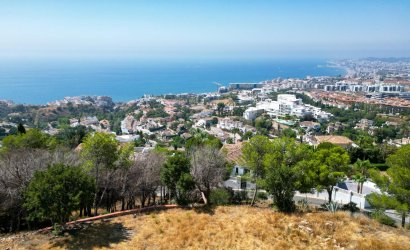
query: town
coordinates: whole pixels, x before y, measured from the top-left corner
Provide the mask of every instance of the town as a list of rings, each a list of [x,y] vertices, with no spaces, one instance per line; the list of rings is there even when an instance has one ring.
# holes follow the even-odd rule
[[[223,188],[229,191],[239,204],[268,200],[279,201],[276,196],[258,183],[262,177],[255,174],[258,169],[248,152],[250,145],[268,143],[282,142],[309,155],[329,147],[340,150],[338,157],[347,157],[342,165],[351,166],[351,170],[346,170],[331,183],[310,185],[307,189],[302,187],[292,190],[292,202],[303,208],[309,206],[326,207],[330,212],[342,207],[371,214],[382,223],[390,225],[405,225],[409,223],[407,212],[393,206],[381,205],[370,198],[374,195],[384,195],[386,191],[377,181],[372,180],[369,169],[385,172],[390,166],[387,159],[402,147],[410,144],[410,60],[363,59],[336,61],[327,66],[342,67],[348,73],[344,76],[305,77],[305,79],[281,78],[255,83],[230,83],[226,86],[216,82],[216,92],[197,94],[193,93],[150,95],[126,102],[114,102],[109,96],[89,96],[69,97],[43,105],[22,105],[7,101],[0,101],[0,136],[4,139],[0,143],[0,150],[10,152],[26,142],[36,148],[57,148],[61,145],[94,161],[90,144],[92,140],[89,135],[108,135],[116,139],[116,144],[126,148],[131,144],[130,153],[143,162],[138,166],[146,168],[152,164],[162,167],[174,164],[171,160],[181,161],[179,153],[193,154],[190,162],[194,168],[195,150],[200,150],[197,157],[201,159],[208,154],[213,161],[222,160],[207,148],[197,147],[204,144],[215,145],[229,164],[227,176],[222,180]],[[117,198],[121,203],[122,210],[135,208],[137,194],[141,207],[172,202],[185,205],[193,201],[179,184],[158,184],[167,180],[161,171],[161,182],[158,178],[160,172],[149,172],[142,175],[157,181],[145,180],[143,189],[134,193],[126,200],[126,193],[117,188],[108,188],[111,178],[124,178],[107,169],[106,176],[96,180],[100,190],[95,197],[100,196],[100,202],[106,202],[106,212],[117,211]],[[203,198],[201,202],[225,204],[211,195],[215,190],[204,191],[198,186]],[[14,190],[5,169],[0,180],[3,190]],[[80,207],[80,216],[91,215],[91,207]],[[276,203],[280,211],[293,211],[292,204],[281,207]],[[15,221],[8,222],[11,229],[21,226]],[[170,158],[166,161],[159,152],[167,152]],[[95,216],[99,203],[94,199]],[[124,152],[118,150],[118,161]],[[216,176],[206,176],[211,180]],[[221,188],[216,181],[215,186]]]

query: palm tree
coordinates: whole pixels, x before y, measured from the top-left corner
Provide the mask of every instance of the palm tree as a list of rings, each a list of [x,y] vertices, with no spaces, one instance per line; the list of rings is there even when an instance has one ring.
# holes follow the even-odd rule
[[[354,163],[353,168],[355,175],[354,173],[353,179],[358,183],[357,192],[361,194],[362,194],[363,190],[363,186],[364,182],[366,182],[369,176],[369,171],[368,171],[371,166],[370,162],[369,160],[365,160],[363,161],[359,159]]]

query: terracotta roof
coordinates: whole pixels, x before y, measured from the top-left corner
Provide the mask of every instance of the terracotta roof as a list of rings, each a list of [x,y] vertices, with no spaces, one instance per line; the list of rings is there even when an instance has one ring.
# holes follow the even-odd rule
[[[324,135],[322,136],[316,136],[314,137],[316,141],[320,144],[320,143],[327,142],[338,145],[350,145],[354,142],[348,138],[344,136],[330,135]]]
[[[229,159],[227,160],[232,162],[239,163],[242,159],[242,147],[243,143],[242,142],[238,142],[234,144],[226,144],[222,147],[221,151],[226,152],[226,158]]]

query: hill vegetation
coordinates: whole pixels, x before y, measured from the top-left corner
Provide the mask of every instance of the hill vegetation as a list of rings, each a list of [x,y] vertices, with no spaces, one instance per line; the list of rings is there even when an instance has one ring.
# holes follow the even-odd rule
[[[242,206],[221,206],[209,211],[182,209],[177,209],[134,216],[130,215],[84,225],[72,230],[60,237],[55,237],[51,234],[43,234],[35,233],[25,234],[21,233],[0,241],[0,248],[5,249],[132,249],[408,249],[408,243],[410,239],[410,231],[403,229],[396,229],[382,225],[363,216],[352,217],[349,213],[341,212],[334,213],[320,212],[286,214],[275,212],[271,209]]]

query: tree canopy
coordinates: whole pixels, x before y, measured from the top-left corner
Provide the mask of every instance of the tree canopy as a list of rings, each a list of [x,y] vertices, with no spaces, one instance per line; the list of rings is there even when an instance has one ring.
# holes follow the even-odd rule
[[[88,175],[79,167],[73,167],[60,164],[56,164],[49,167],[44,171],[37,171],[27,188],[24,198],[24,206],[29,210],[29,218],[33,220],[37,219],[41,221],[44,220],[51,220],[52,223],[59,223],[61,224],[67,222],[72,212],[80,208],[81,203],[90,203],[95,186],[93,179]]]
[[[341,147],[326,143],[326,145],[319,145],[310,164],[316,173],[316,188],[319,190],[327,190],[329,198],[329,202],[331,202],[332,198],[333,187],[342,181],[345,177],[348,170],[348,165],[350,161],[349,155],[345,149]]]
[[[400,213],[402,217],[402,225],[404,228],[406,215],[410,210],[410,144],[399,148],[397,152],[388,157],[387,162],[390,168],[386,171],[387,175],[380,174],[380,171],[372,170],[371,175],[374,182],[379,186],[383,193],[379,194],[374,193],[367,197],[369,201],[373,206],[385,209],[388,208],[394,209]]]

